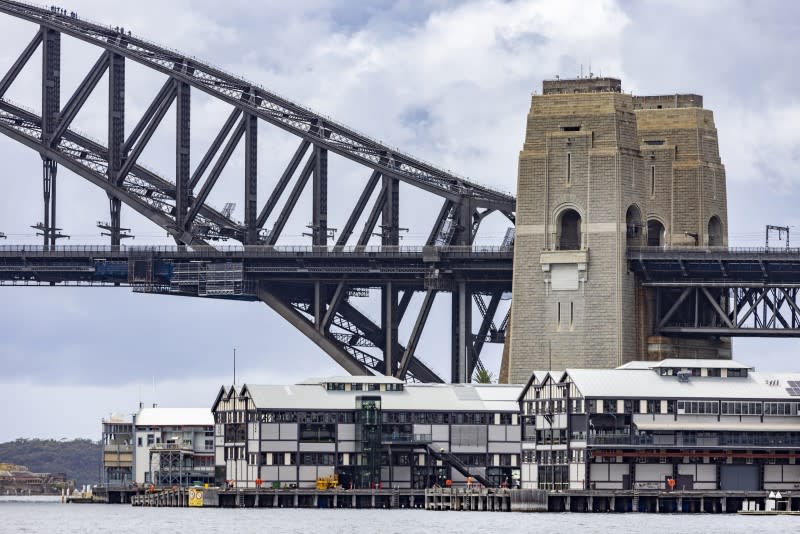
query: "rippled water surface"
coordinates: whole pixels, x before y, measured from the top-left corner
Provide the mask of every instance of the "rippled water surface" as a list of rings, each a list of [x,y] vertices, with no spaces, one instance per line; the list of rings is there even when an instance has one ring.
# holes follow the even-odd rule
[[[95,533],[99,532],[126,533],[202,533],[217,532],[237,534],[258,532],[313,533],[458,533],[473,532],[510,534],[527,532],[569,534],[644,532],[648,534],[675,533],[707,534],[720,533],[800,533],[800,516],[750,517],[731,515],[575,514],[533,514],[486,512],[439,512],[419,510],[235,509],[141,508],[122,505],[60,504],[57,498],[23,500],[0,497],[0,533]]]

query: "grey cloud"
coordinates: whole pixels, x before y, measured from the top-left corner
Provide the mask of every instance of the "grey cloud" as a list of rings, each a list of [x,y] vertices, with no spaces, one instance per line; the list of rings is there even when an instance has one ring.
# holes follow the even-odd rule
[[[733,243],[760,242],[764,223],[800,225],[795,206],[798,138],[785,112],[797,106],[798,75],[793,67],[799,37],[795,27],[800,8],[792,2],[571,2],[329,1],[263,2],[217,1],[117,2],[74,0],[69,8],[209,60],[415,155],[501,189],[513,190],[531,92],[539,90],[542,78],[577,75],[582,64],[606,75],[622,77],[625,88],[640,93],[700,92],[715,112],[727,174]],[[340,372],[330,359],[262,304],[205,301],[129,294],[128,290],[0,288],[0,359],[6,381],[16,387],[61,384],[57,396],[84,394],[93,385],[148,384],[154,374],[173,381],[172,405],[197,403],[197,392],[181,391],[181,380],[226,381],[230,350],[239,347],[243,368],[260,381],[279,381]],[[9,242],[37,242],[28,226],[41,218],[40,161],[36,154],[0,136],[3,190],[0,196],[0,231],[10,234]],[[105,195],[65,171],[60,172],[60,220],[75,243],[101,243],[94,221],[107,218]],[[296,145],[296,140],[260,126],[260,199],[262,203]],[[347,209],[369,172],[332,159],[331,223],[341,227]],[[448,371],[448,341],[438,334],[449,328],[449,300],[438,298],[419,352],[446,376]],[[200,97],[195,100],[193,158],[197,162],[227,112]],[[160,86],[160,79],[132,66],[128,76],[129,130]],[[736,356],[762,367],[781,368],[787,344],[735,341]],[[0,71],[6,69],[30,37],[34,27],[0,18]],[[439,209],[439,199],[401,189],[402,221],[412,221],[416,234]],[[144,162],[170,178],[174,168],[170,144],[173,138],[168,120]],[[234,161],[210,199],[215,205],[236,200],[241,219],[240,163]],[[138,235],[134,244],[168,243],[164,232],[124,208],[123,221]],[[66,434],[44,422],[33,425],[4,413],[0,425],[11,439],[23,427],[27,435]],[[96,51],[76,48],[66,75],[75,84],[95,59]],[[38,108],[38,72],[20,80],[18,96]],[[76,120],[81,128],[102,139],[105,129],[101,111]],[[482,240],[499,242],[507,225],[501,220],[487,220]],[[286,230],[298,243],[310,216],[304,210]],[[499,366],[499,346],[485,360]],[[375,302],[357,302],[376,317]],[[404,243],[417,244],[426,236],[408,235]],[[113,394],[107,390],[102,398],[113,405]],[[771,355],[755,362],[754,351]],[[783,194],[771,190],[780,182]]]

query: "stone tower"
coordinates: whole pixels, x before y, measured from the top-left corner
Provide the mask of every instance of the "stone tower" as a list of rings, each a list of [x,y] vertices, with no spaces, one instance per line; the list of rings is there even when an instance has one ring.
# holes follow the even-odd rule
[[[699,94],[637,97],[621,93],[621,80],[610,78],[544,81],[542,95],[533,95],[524,145],[519,158],[512,321],[508,368],[510,382],[525,382],[534,369],[564,369],[570,367],[610,368],[635,359],[655,359],[666,357],[730,358],[728,341],[690,341],[652,337],[651,303],[627,266],[626,251],[629,246],[727,246],[727,221],[725,175],[720,159],[712,112],[704,109]]]

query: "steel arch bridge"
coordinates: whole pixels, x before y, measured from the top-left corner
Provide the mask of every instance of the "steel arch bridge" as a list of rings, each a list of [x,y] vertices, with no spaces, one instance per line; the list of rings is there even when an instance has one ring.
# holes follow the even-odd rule
[[[436,294],[452,292],[451,381],[469,382],[485,342],[503,342],[508,316],[497,326],[494,321],[502,296],[510,291],[513,229],[501,246],[480,251],[472,246],[481,221],[493,213],[514,222],[515,198],[454,175],[376,141],[241,78],[124,32],[123,28],[98,25],[57,7],[43,8],[15,1],[0,0],[0,13],[33,23],[37,28],[9,71],[0,80],[0,133],[41,154],[44,209],[42,246],[3,250],[2,283],[78,283],[130,285],[137,291],[210,297],[261,300],[305,334],[351,374],[379,372],[410,380],[443,381],[414,354]],[[111,239],[109,248],[57,247],[57,169],[63,166],[108,194],[110,223],[102,225]],[[365,184],[335,240],[328,224],[328,159],[337,155],[364,167]],[[423,247],[400,247],[399,184],[440,197],[441,207]],[[263,205],[258,205],[258,131],[261,125],[281,129],[297,138],[297,147]],[[229,105],[230,114],[196,167],[190,165],[192,93],[199,91]],[[163,85],[130,133],[125,131],[126,64],[132,61],[164,76]],[[74,92],[61,107],[61,38],[69,37],[94,45],[100,54]],[[238,146],[244,146],[244,174],[240,180],[244,202],[244,222],[233,221],[230,208],[217,210],[207,200]],[[143,166],[138,160],[170,109],[175,112],[175,175],[166,178]],[[173,249],[122,246],[127,231],[119,224],[123,204],[167,231],[177,244]],[[70,126],[104,77],[108,77],[107,140],[101,143],[77,132]],[[30,111],[4,97],[35,52],[41,48],[41,112]],[[312,197],[308,248],[283,249],[281,237],[302,193],[310,188]],[[380,290],[381,319],[374,322],[351,303],[349,297]],[[402,345],[397,330],[415,292],[425,293],[409,339]],[[484,318],[475,336],[471,328],[473,301]],[[211,247],[212,242],[230,239],[241,244],[234,247]],[[379,234],[381,247],[369,248],[370,237]]]

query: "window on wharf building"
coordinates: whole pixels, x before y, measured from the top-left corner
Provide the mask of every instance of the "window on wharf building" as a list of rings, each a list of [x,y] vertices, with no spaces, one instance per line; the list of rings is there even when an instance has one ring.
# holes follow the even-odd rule
[[[301,423],[299,426],[300,442],[309,442],[326,443],[335,442],[336,438],[336,425],[328,423]]]
[[[798,403],[788,402],[764,402],[764,415],[775,416],[793,416],[798,414]]]
[[[677,402],[678,414],[709,415],[715,415],[719,413],[719,401],[688,401],[679,400]]]
[[[241,442],[246,441],[247,437],[247,429],[246,424],[242,423],[233,423],[225,425],[225,431],[224,438],[225,442]]]
[[[762,409],[762,405],[760,402],[738,401],[721,401],[721,413],[724,415],[761,415]]]

